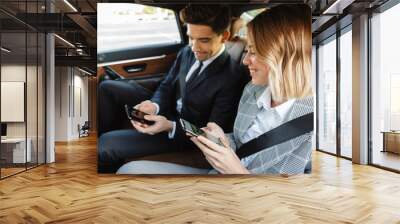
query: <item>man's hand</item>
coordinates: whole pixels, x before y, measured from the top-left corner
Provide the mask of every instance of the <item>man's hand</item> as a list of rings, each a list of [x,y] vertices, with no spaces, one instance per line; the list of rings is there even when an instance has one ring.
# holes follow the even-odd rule
[[[146,113],[152,115],[156,114],[157,108],[152,101],[148,100],[144,101],[134,107],[136,109]]]
[[[147,120],[156,122],[152,125],[143,124],[135,121],[131,121],[132,125],[136,128],[136,130],[142,133],[153,135],[164,131],[168,131],[172,130],[173,126],[173,123],[165,118],[164,116],[158,115],[146,115],[144,118]]]

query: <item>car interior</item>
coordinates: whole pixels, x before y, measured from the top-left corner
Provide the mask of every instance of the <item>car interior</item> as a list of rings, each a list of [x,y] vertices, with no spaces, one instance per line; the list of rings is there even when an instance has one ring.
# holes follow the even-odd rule
[[[139,47],[132,49],[119,51],[108,53],[102,53],[98,54],[98,74],[100,82],[103,80],[115,80],[139,84],[150,92],[154,92],[165,76],[175,59],[179,50],[184,46],[188,44],[185,25],[179,21],[179,11],[187,5],[185,4],[161,4],[158,6],[162,7],[173,10],[175,14],[175,18],[179,28],[182,40],[181,43],[162,45],[154,45],[150,47]],[[232,21],[230,30],[234,32],[225,44],[226,49],[230,56],[243,70],[243,82],[247,83],[250,79],[247,68],[243,63],[245,52],[246,41],[245,32],[241,32],[241,35],[237,34],[245,28],[245,23],[239,18],[245,12],[258,9],[262,10],[267,6],[264,4],[237,4],[230,6]],[[199,150],[190,152],[183,155],[175,152],[166,154],[147,156],[135,160],[147,160],[171,162],[179,164],[202,168],[206,168],[210,166]],[[153,7],[159,4],[152,4]]]
[[[115,52],[98,54],[98,74],[103,77],[101,80],[109,79],[114,80],[119,80],[125,82],[130,82],[134,81],[147,89],[151,92],[154,92],[168,71],[175,59],[179,50],[184,46],[188,44],[188,40],[185,33],[186,33],[185,25],[179,21],[179,12],[186,4],[181,4],[173,5],[169,4],[160,6],[173,10],[176,18],[181,35],[183,41],[181,43],[165,45],[157,45],[149,47],[140,47],[132,49]],[[230,56],[235,62],[240,64],[246,75],[244,78],[245,82],[250,80],[247,74],[248,70],[243,64],[244,52],[246,44],[245,36],[237,37],[233,32],[230,39],[225,44],[227,50]],[[237,32],[242,28],[246,25],[238,19],[244,12],[252,10],[265,8],[265,5],[259,4],[243,5],[230,5],[233,23],[231,25]]]

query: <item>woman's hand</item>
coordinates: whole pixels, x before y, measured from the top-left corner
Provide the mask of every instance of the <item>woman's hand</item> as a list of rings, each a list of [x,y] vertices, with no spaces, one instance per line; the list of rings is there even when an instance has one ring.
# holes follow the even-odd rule
[[[206,133],[211,135],[217,138],[219,138],[224,145],[229,148],[230,146],[229,141],[224,132],[222,128],[215,123],[213,122],[209,122],[207,125],[207,127],[202,128]]]
[[[191,139],[202,151],[206,158],[209,163],[218,171],[223,174],[250,174],[250,172],[244,167],[235,153],[231,148],[221,146],[213,142],[202,136],[197,137],[192,137]]]

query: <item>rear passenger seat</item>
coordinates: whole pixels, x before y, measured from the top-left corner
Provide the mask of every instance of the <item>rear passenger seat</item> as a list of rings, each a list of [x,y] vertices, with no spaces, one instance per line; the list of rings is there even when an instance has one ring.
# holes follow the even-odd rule
[[[243,83],[244,81],[246,85],[248,81],[250,81],[249,71],[246,65],[243,64],[243,60],[245,56],[244,49],[245,51],[246,43],[246,39],[240,37],[240,33],[245,24],[244,20],[239,17],[233,17],[232,16],[230,29],[229,29],[231,37],[230,38],[225,44],[226,49],[230,56],[240,67],[242,71],[243,77]]]
[[[245,52],[246,42],[244,39],[238,38],[235,40],[226,42],[225,45],[227,51],[233,60],[239,65],[243,75],[243,80],[244,84],[248,84],[246,83],[249,82],[251,78],[250,79],[249,71],[246,65],[243,64],[243,60],[245,56]]]
[[[238,62],[242,63],[242,59],[243,59],[244,55],[243,53],[246,46],[246,42],[244,39],[238,38],[238,39],[230,41],[228,41],[225,43],[226,49],[229,54],[234,61],[240,63]]]

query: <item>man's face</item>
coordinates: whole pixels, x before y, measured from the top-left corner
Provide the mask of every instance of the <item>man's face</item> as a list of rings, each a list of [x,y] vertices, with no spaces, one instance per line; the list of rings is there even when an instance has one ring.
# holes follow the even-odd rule
[[[215,55],[221,49],[222,45],[226,40],[229,35],[227,31],[222,34],[218,34],[213,31],[211,27],[205,25],[201,25],[187,24],[187,34],[189,38],[189,44],[196,58],[200,61],[204,61]]]

